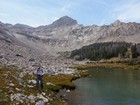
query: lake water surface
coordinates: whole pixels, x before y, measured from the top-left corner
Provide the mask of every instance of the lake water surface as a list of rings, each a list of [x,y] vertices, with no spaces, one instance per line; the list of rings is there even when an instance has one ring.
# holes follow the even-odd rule
[[[105,69],[101,68],[103,69],[93,69],[89,70],[89,72],[91,75],[90,77],[82,78],[75,81],[73,82],[76,84],[77,88],[73,91],[69,93],[68,92],[68,97],[69,101],[68,101],[70,105],[140,105],[140,70],[131,70],[113,69]]]

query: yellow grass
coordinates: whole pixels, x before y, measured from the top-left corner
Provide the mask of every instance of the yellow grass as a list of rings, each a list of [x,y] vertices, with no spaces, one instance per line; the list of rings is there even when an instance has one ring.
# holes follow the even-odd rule
[[[117,68],[130,69],[140,70],[140,65],[129,65],[121,63],[100,63],[90,62],[92,63],[88,63],[84,65],[79,65],[74,67],[77,68],[79,70],[86,70],[87,69],[100,67],[103,68]]]

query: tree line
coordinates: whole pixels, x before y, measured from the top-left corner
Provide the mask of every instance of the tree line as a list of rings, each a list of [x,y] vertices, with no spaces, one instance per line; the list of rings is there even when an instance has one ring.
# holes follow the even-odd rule
[[[96,43],[91,45],[85,46],[79,49],[72,51],[70,57],[74,58],[78,60],[85,60],[83,59],[95,60],[95,61],[103,59],[109,59],[113,57],[130,57],[135,58],[139,56],[140,54],[138,50],[140,48],[140,44],[134,45],[132,43],[120,42],[107,42],[103,43]]]

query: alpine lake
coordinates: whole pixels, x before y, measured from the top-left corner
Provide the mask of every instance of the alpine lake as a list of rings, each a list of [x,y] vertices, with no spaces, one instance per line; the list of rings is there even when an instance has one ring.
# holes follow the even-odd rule
[[[140,70],[131,70],[127,69],[127,70],[122,69],[110,68],[93,68],[88,70],[90,76],[83,78],[78,79],[74,81],[73,81],[76,85],[76,89],[68,93],[67,91],[66,94],[66,95],[68,99],[68,104],[71,105],[140,105]]]

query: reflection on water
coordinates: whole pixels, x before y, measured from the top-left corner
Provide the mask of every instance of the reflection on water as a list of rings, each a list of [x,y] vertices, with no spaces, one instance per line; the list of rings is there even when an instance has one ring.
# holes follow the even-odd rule
[[[75,81],[74,81],[77,86],[76,90],[75,90],[68,94],[69,104],[72,105],[140,105],[140,71],[138,70],[130,70],[112,69],[91,69],[93,70],[89,70],[89,71],[92,76],[90,77],[82,78]]]

